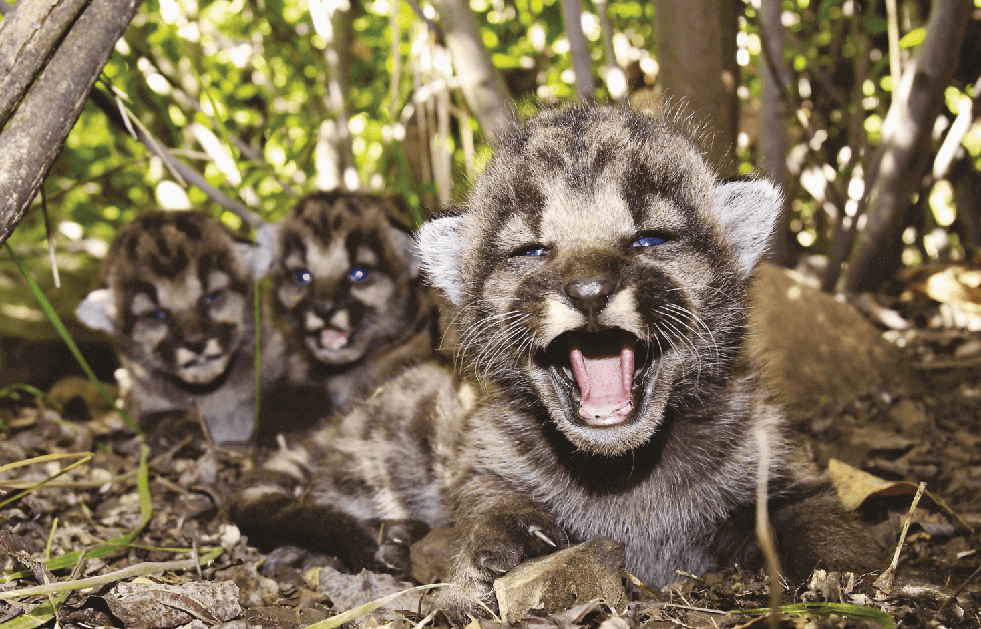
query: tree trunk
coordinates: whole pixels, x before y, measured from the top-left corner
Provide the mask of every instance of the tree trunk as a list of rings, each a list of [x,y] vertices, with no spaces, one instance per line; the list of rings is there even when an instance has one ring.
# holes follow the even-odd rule
[[[490,54],[483,42],[477,21],[467,0],[434,0],[433,4],[439,15],[439,24],[446,38],[446,43],[451,55],[455,72],[460,82],[461,89],[488,141],[494,146],[508,127],[513,100],[503,76],[499,70],[493,66]]]
[[[866,186],[868,203],[865,228],[860,234],[853,250],[845,284],[847,290],[854,292],[877,290],[899,267],[902,247],[901,237],[905,224],[905,218],[913,193],[919,190],[925,173],[930,164],[929,145],[936,118],[944,101],[943,94],[957,65],[961,44],[972,9],[972,4],[964,0],[938,0],[933,5],[926,29],[926,35],[911,64],[903,73],[882,128],[882,141],[870,170],[870,183]]]
[[[764,32],[763,43],[767,48],[764,62],[760,63],[762,88],[759,133],[761,163],[767,177],[786,192],[789,179],[787,164],[788,145],[787,132],[789,113],[788,92],[791,74],[784,57],[784,28],[781,21],[782,7],[781,0],[762,0],[761,13],[761,27]],[[779,264],[786,264],[788,254],[788,205],[785,199],[784,211],[772,238],[769,255],[770,261]]]
[[[316,149],[316,176],[318,188],[327,190],[339,188],[356,189],[361,186],[354,158],[347,105],[349,90],[348,72],[350,64],[350,52],[353,35],[353,17],[350,5],[345,9],[337,3],[329,3],[313,0],[309,6],[315,29],[327,42],[325,53],[325,86],[324,105],[332,117],[324,120],[319,131]]]
[[[735,174],[734,150],[737,125],[738,100],[736,96],[737,78],[735,55],[736,15],[732,0],[690,0],[684,3],[673,0],[655,0],[657,57],[660,67],[659,82],[666,98],[681,101],[685,108],[693,112],[697,121],[707,121],[710,145],[706,146],[709,161],[724,175]]]
[[[0,23],[0,130],[6,124],[29,87],[43,68],[66,32],[86,5],[89,0],[21,0],[14,11]]]
[[[140,0],[92,0],[81,14],[0,135],[0,243],[4,242],[22,218],[80,113],[93,84],[117,42],[131,22]]]
[[[582,29],[582,0],[562,0],[562,7],[563,19],[566,35],[569,41],[575,79],[577,95],[583,102],[595,102],[595,83],[592,71],[592,62],[588,44]]]

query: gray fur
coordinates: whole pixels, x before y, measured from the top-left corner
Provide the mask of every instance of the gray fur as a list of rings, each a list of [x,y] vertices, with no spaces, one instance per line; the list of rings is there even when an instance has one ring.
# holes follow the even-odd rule
[[[745,275],[749,275],[760,258],[766,251],[769,241],[783,208],[783,194],[768,181],[762,180],[720,183],[716,188],[717,208],[721,221],[738,252],[739,265]]]
[[[422,266],[433,285],[440,289],[453,304],[459,304],[462,297],[462,288],[460,278],[460,255],[465,243],[466,216],[447,216],[428,221],[420,227],[417,238],[418,248]]]

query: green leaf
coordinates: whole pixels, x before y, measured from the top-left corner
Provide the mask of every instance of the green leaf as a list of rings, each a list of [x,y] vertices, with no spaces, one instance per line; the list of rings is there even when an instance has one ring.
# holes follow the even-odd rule
[[[911,31],[902,37],[899,42],[900,48],[905,49],[914,47],[919,45],[925,40],[926,30],[924,27],[920,27]]]

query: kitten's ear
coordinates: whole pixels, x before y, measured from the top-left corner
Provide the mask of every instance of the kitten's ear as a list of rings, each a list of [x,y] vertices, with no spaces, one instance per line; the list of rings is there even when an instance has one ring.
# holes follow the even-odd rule
[[[392,244],[393,250],[408,272],[410,278],[416,278],[419,274],[421,270],[421,264],[416,243],[412,236],[402,229],[396,226],[391,225],[387,227],[389,240]]]
[[[716,209],[726,233],[736,250],[739,268],[747,276],[751,274],[757,263],[767,251],[769,241],[783,209],[783,196],[779,189],[769,182],[764,180],[721,183],[716,186]]]
[[[105,331],[113,335],[116,331],[115,320],[116,316],[115,295],[110,289],[97,289],[88,294],[82,301],[76,310],[76,315],[80,322],[91,328]]]
[[[468,217],[464,215],[451,215],[429,220],[420,227],[417,238],[417,244],[422,266],[432,284],[441,290],[452,303],[459,305],[462,296],[461,261],[461,254],[464,247],[464,234]]]
[[[251,272],[254,280],[260,280],[267,274],[272,265],[274,257],[276,230],[276,225],[262,224],[256,232],[255,244],[249,243],[236,243],[241,257]]]

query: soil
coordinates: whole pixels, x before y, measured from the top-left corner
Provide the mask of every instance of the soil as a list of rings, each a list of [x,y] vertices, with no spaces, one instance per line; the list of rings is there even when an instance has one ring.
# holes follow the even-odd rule
[[[249,545],[223,511],[235,483],[254,463],[247,453],[217,450],[184,433],[148,440],[138,438],[83,379],[68,379],[56,385],[48,399],[0,400],[0,483],[0,607],[0,628],[54,626],[53,601],[60,627],[303,627],[332,618],[358,626],[389,625],[402,629],[428,624],[447,626],[446,617],[431,611],[416,591],[371,614],[337,617],[360,603],[413,586],[384,574],[345,575],[329,557],[313,568],[281,562],[273,579],[261,574],[265,555]],[[815,572],[807,583],[794,587],[784,582],[778,587],[785,612],[778,617],[781,627],[981,627],[981,371],[972,349],[980,346],[978,332],[937,319],[937,302],[895,302],[879,297],[865,313],[891,314],[907,324],[886,334],[900,343],[913,369],[909,382],[896,381],[792,406],[793,424],[818,464],[833,470],[843,497],[871,527],[878,542],[891,553],[900,547],[898,568],[890,585],[878,576]],[[525,612],[514,625],[547,628],[763,627],[771,592],[766,574],[736,569],[705,575],[678,574],[678,583],[655,591],[638,582],[627,582],[627,606],[616,609],[601,600],[583,601],[569,609]],[[34,585],[84,579],[60,594],[28,594]],[[909,508],[920,482],[927,488],[914,511]],[[479,622],[484,629],[502,626],[494,620]],[[908,529],[901,547],[898,541],[908,518]]]

